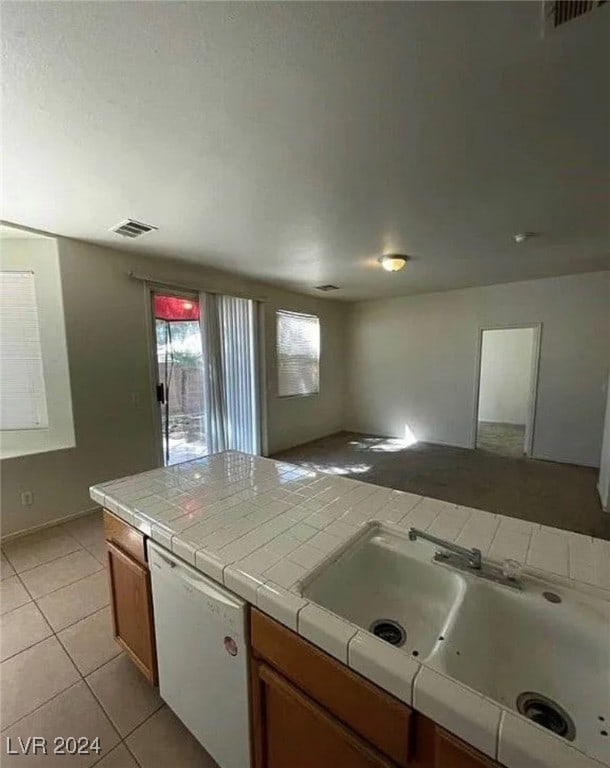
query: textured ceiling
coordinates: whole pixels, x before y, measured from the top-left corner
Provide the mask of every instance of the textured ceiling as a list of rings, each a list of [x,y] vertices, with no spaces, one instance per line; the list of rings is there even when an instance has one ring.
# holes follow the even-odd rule
[[[609,5],[542,38],[539,2],[296,3],[104,2],[2,2],[3,59],[3,219],[43,230],[154,255],[168,255],[235,271],[303,291],[327,282],[343,287],[329,297],[353,299],[404,294],[610,268],[608,219],[609,101],[607,93]],[[153,224],[160,230],[133,242],[107,231],[127,216]],[[387,274],[376,258],[388,250],[409,253],[413,258],[401,273]],[[526,229],[542,236],[515,247],[511,235]]]

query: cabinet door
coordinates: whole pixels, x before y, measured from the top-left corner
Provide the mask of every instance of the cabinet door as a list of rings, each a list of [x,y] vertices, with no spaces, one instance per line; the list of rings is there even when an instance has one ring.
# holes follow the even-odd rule
[[[369,746],[317,704],[265,664],[254,661],[252,666],[254,702],[254,746],[256,768],[339,768],[345,766],[351,768],[393,768],[393,764]]]
[[[112,612],[115,638],[129,655],[147,679],[153,684],[157,684],[157,668],[154,632],[150,575],[147,567],[139,563],[114,544],[107,542],[109,565],[110,587]]]

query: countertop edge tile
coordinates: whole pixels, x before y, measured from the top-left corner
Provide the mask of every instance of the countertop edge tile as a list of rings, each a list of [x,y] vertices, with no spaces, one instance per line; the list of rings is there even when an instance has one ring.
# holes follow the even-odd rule
[[[225,567],[224,572],[224,584],[230,590],[253,605],[257,605],[257,589],[265,583],[265,578],[260,574],[250,571],[244,571],[235,564],[232,564]]]
[[[413,704],[413,685],[421,665],[405,653],[390,646],[369,633],[358,630],[348,643],[348,666],[352,669],[409,705]]]
[[[501,708],[483,696],[430,668],[423,665],[415,681],[413,697],[413,706],[419,711],[485,754],[495,759],[497,751],[497,738],[501,712]]]
[[[508,768],[605,768],[606,764],[586,755],[564,739],[556,736],[541,727],[505,709],[502,714],[499,731],[497,760]]]
[[[298,634],[346,665],[348,661],[348,646],[351,640],[358,631],[358,627],[311,602],[298,613]]]
[[[292,593],[280,586],[270,581],[266,581],[257,589],[256,598],[256,604],[258,608],[290,629],[297,632],[298,623],[297,618],[300,611],[308,605],[308,601]]]

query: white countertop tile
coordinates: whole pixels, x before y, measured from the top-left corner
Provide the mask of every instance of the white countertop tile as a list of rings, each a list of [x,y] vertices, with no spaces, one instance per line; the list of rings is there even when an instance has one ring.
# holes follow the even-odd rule
[[[299,611],[307,605],[307,601],[282,587],[272,582],[266,582],[257,589],[257,607],[292,630],[297,631],[297,618]]]
[[[205,550],[197,550],[195,553],[195,567],[211,578],[223,584],[223,571],[227,563],[213,552],[209,552]]]
[[[357,631],[350,641],[348,647],[348,663],[350,668],[379,685],[405,703],[411,705],[413,696],[413,682],[420,666],[411,656],[391,646],[368,632]]]
[[[291,589],[297,582],[305,576],[307,569],[291,561],[284,558],[263,573],[265,578],[287,589]]]
[[[348,655],[348,644],[358,630],[355,626],[310,602],[298,614],[298,633],[305,638],[343,663],[347,665]]]
[[[508,768],[578,768],[602,768],[607,762],[602,763],[581,753],[563,739],[555,736],[532,722],[504,710],[499,731],[498,760]]]
[[[229,565],[224,570],[224,583],[226,587],[253,605],[257,605],[257,590],[265,581],[264,577],[251,569],[244,570],[237,565]]]
[[[414,681],[413,703],[416,709],[429,717],[479,750],[492,757],[496,758],[497,737],[501,708],[482,696],[433,670],[423,666]]]

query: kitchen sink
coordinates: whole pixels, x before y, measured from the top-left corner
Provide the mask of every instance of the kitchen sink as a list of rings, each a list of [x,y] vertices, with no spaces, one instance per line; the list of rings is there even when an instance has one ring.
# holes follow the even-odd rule
[[[420,542],[411,542],[406,534],[391,531],[379,526],[373,526],[333,562],[315,572],[302,586],[303,596],[368,631],[422,659],[428,658],[441,644],[464,596],[466,581],[461,574],[430,562],[435,548]]]
[[[607,602],[590,598],[586,594],[527,576],[523,577],[521,591],[511,590],[469,576],[466,591],[447,638],[430,661],[431,666],[500,703],[521,713],[575,743],[607,749],[609,737],[602,735],[610,720],[610,655],[608,645],[610,630],[610,607]]]
[[[374,523],[347,547],[332,563],[319,567],[301,586],[303,596],[425,661],[427,665],[584,748],[590,754],[606,762],[610,753],[610,603],[587,592],[572,589],[557,581],[540,579],[527,573],[521,577],[518,589],[481,578],[476,571],[459,570],[432,560],[437,547],[421,540],[410,541],[407,534]]]

